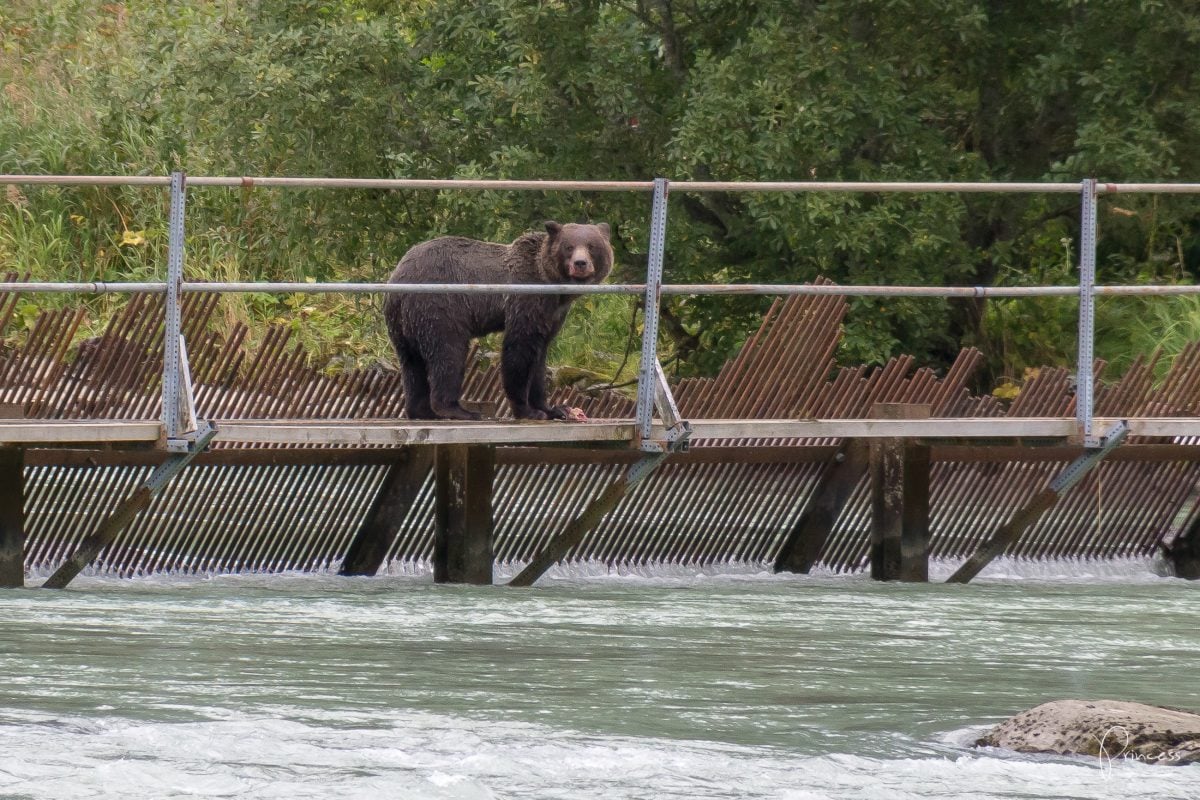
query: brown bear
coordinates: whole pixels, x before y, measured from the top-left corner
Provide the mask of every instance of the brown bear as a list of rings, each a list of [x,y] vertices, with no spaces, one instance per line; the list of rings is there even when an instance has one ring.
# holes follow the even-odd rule
[[[504,330],[501,361],[503,385],[515,417],[522,419],[564,419],[569,415],[566,406],[547,406],[545,368],[548,346],[561,328],[576,295],[542,294],[516,295],[486,294],[400,294],[388,294],[383,310],[390,337],[401,363],[407,415],[410,419],[480,419],[480,415],[462,408],[460,399],[470,339]],[[547,220],[544,232],[527,232],[508,245],[457,237],[442,237],[415,245],[404,255],[389,279],[390,283],[450,283],[591,284],[601,282],[612,269],[613,255],[608,224],[564,224]]]

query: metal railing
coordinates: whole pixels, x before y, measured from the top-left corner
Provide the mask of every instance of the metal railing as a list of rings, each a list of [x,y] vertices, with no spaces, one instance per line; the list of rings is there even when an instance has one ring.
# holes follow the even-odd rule
[[[168,443],[184,444],[180,418],[181,388],[189,379],[181,365],[181,295],[193,292],[246,293],[400,293],[609,294],[643,295],[644,320],[635,422],[644,446],[648,446],[656,395],[661,381],[657,342],[660,300],[663,295],[839,295],[850,296],[974,298],[1078,296],[1079,304],[1076,374],[1076,419],[1086,447],[1100,447],[1104,441],[1093,431],[1093,372],[1095,296],[1180,295],[1200,293],[1200,286],[1120,285],[1097,286],[1095,282],[1097,197],[1112,194],[1200,194],[1200,183],[1101,183],[1089,178],[1078,183],[984,182],[799,182],[640,181],[438,180],[256,177],[186,177],[180,171],[168,176],[92,176],[0,175],[0,185],[119,186],[169,187],[168,277],[162,282],[0,282],[0,291],[97,294],[146,292],[166,295],[163,389],[163,421]],[[639,284],[573,285],[332,283],[246,282],[188,282],[184,281],[186,187],[287,188],[651,192],[652,200],[646,283]],[[687,192],[1004,193],[1078,194],[1081,198],[1079,284],[1017,287],[752,284],[671,284],[663,283],[668,194],[671,189]]]

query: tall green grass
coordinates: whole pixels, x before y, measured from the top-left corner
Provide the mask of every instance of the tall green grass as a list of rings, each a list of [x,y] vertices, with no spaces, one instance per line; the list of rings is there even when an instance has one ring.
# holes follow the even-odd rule
[[[0,10],[0,173],[163,175],[180,168],[192,174],[377,174],[348,141],[344,152],[305,152],[303,123],[290,127],[285,108],[277,120],[238,119],[246,110],[198,93],[227,79],[230,98],[248,88],[235,82],[258,80],[255,63],[270,72],[269,50],[242,53],[234,40],[247,23],[240,5],[232,2],[106,3],[95,0],[9,0]],[[186,273],[189,279],[217,281],[382,281],[410,244],[440,233],[461,233],[503,242],[541,218],[525,199],[477,195],[270,190],[192,189],[188,196]],[[133,281],[161,279],[165,276],[168,192],[155,188],[13,186],[0,196],[0,270],[36,280]],[[221,302],[218,325],[249,324],[252,348],[270,325],[287,325],[318,368],[330,372],[395,362],[381,322],[381,297],[253,294],[228,296]],[[584,382],[621,381],[636,373],[637,353],[625,360],[631,300],[607,297],[582,299],[552,351],[553,361],[583,369]],[[44,295],[22,301],[18,318],[30,327],[39,310],[83,301],[90,311],[82,336],[100,332],[115,307],[111,299]],[[226,136],[232,125],[248,145],[240,148]]]

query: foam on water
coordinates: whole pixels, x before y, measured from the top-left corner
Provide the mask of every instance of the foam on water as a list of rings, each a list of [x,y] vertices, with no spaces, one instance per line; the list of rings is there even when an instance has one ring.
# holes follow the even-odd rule
[[[429,714],[289,719],[232,713],[208,721],[169,723],[117,719],[0,717],[0,744],[7,758],[0,768],[0,795],[9,799],[169,797],[290,799],[411,797],[476,799],[504,797],[649,798],[671,797],[836,799],[883,798],[1068,798],[1117,797],[1194,798],[1196,775],[1129,762],[1098,764],[1081,760],[1021,757],[1000,753],[968,754],[946,746],[928,755],[886,759],[843,754],[803,756],[778,749],[698,741],[594,735],[530,724],[478,721]]]
[[[785,573],[776,574],[760,562],[726,562],[708,565],[661,564],[611,564],[593,561],[554,565],[541,579],[542,583],[600,579],[637,579],[668,585],[700,580],[749,578],[772,581],[810,581],[814,579],[832,579],[842,582],[871,580],[865,571],[849,574],[833,572],[818,564],[807,576]],[[1033,580],[1037,581],[1151,583],[1170,576],[1169,566],[1159,557],[1134,557],[1098,560],[1064,559],[1034,560],[999,557],[987,566],[975,579],[977,583]],[[180,573],[164,572],[121,578],[101,570],[87,569],[75,580],[74,586],[98,586],[106,583],[180,586],[199,581],[221,580],[252,581],[265,578],[274,583],[283,578],[302,581],[336,577],[336,567],[325,571],[254,573]],[[413,579],[422,582],[432,582],[433,569],[429,562],[392,562],[385,565],[376,578]],[[930,561],[930,581],[943,582],[962,564],[960,560],[934,559]],[[524,568],[524,562],[496,564],[493,575],[496,583],[505,583]],[[31,585],[39,584],[51,575],[49,570],[33,570],[26,578]]]

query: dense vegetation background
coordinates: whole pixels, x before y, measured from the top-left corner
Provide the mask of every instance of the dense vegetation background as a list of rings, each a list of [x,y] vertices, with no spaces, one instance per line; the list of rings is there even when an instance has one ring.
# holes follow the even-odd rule
[[[1078,181],[1200,181],[1200,8],[1185,0],[756,0],[521,1],[517,0],[148,0],[121,4],[84,0],[7,0],[0,8],[0,173],[163,174],[178,167],[192,174],[611,179]],[[669,220],[667,275],[674,282],[803,282],[821,275],[847,283],[1014,284],[1074,282],[1079,199],[1072,195],[676,195]],[[644,267],[649,202],[645,195],[195,189],[189,195],[189,274],[216,279],[381,280],[411,243],[446,232],[503,241],[547,218],[608,220],[615,225],[619,280],[637,280]],[[10,189],[0,203],[0,269],[59,279],[133,279],[161,274],[165,244],[165,193],[142,189]],[[1071,363],[1076,305],[1066,300],[968,302],[855,300],[839,357],[846,362],[877,362],[904,351],[936,366],[970,343],[987,352],[992,379],[1041,363]],[[1100,275],[1104,282],[1192,282],[1200,265],[1200,203],[1188,197],[1104,196],[1100,211]],[[370,299],[249,296],[227,304],[229,317],[290,323],[328,368],[390,359]],[[708,372],[741,343],[768,299],[673,299],[665,309],[664,341],[678,373]],[[1121,300],[1102,303],[1100,354],[1116,362],[1200,332],[1200,306],[1194,300]],[[629,341],[630,300],[586,300],[557,355],[612,377]]]

